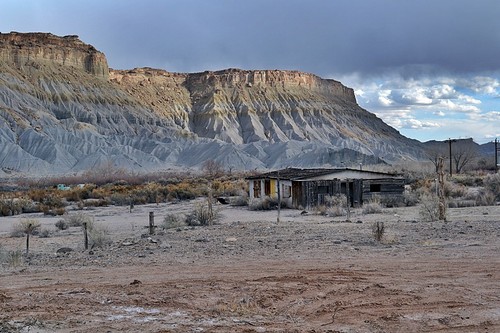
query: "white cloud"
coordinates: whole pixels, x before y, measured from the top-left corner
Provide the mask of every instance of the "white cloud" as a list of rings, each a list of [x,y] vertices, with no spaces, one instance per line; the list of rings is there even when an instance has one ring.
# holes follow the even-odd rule
[[[475,92],[478,93],[493,95],[499,95],[497,90],[500,86],[500,83],[498,79],[492,77],[482,76],[477,76],[473,78],[468,80],[460,80],[458,83],[464,87],[470,89]]]

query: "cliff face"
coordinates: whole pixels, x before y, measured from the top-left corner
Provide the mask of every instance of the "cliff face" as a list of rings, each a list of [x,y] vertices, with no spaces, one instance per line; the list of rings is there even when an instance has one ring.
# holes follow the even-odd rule
[[[78,36],[73,35],[61,37],[56,36],[49,33],[20,33],[12,32],[7,34],[0,33],[0,58],[2,61],[13,62],[17,67],[21,68],[30,66],[35,62],[43,62],[67,66],[72,66],[76,68],[85,70],[87,72],[100,77],[107,78],[108,74],[108,67],[106,58],[104,54],[98,51],[92,46],[84,43],[78,39]]]
[[[419,143],[402,136],[375,116],[357,105],[353,91],[335,80],[325,80],[314,75],[295,71],[267,70],[250,71],[234,69],[190,74],[174,73],[148,68],[121,71],[108,69],[105,55],[72,36],[60,37],[42,33],[27,34],[0,34],[0,167],[5,171],[35,172],[40,173],[80,171],[111,162],[118,166],[138,170],[150,170],[169,167],[198,167],[205,159],[215,159],[233,169],[273,168],[291,166],[334,166],[354,164],[420,158],[422,151]]]

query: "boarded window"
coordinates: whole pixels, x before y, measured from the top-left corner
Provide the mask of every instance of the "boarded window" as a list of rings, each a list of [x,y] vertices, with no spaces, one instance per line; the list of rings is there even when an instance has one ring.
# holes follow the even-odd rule
[[[253,185],[254,197],[255,198],[259,198],[261,195],[261,181],[259,180],[255,180]]]
[[[370,184],[370,192],[381,192],[381,184]]]

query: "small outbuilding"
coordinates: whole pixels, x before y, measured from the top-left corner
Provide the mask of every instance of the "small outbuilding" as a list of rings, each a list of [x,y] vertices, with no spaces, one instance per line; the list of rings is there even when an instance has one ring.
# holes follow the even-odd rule
[[[287,168],[245,178],[249,181],[249,198],[253,199],[268,196],[272,198],[278,198],[278,183],[280,189],[281,199],[288,207],[300,209],[309,209],[315,206],[324,204],[326,196],[333,196],[344,193],[353,207],[360,206],[371,199],[375,195],[386,201],[397,201],[403,199],[405,181],[403,177],[386,173],[343,168],[335,169],[309,169]]]

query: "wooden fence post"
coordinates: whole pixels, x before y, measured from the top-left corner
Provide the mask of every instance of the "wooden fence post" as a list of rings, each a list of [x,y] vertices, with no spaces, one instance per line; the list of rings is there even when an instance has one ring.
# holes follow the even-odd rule
[[[83,222],[84,239],[84,245],[86,251],[88,248],[88,237],[87,226],[87,222]]]
[[[149,234],[152,235],[154,234],[154,212],[149,212]]]

